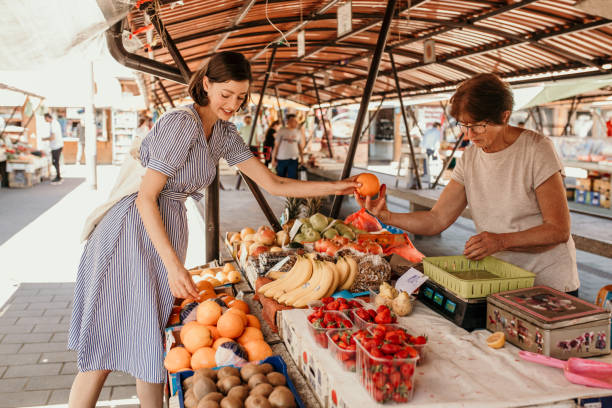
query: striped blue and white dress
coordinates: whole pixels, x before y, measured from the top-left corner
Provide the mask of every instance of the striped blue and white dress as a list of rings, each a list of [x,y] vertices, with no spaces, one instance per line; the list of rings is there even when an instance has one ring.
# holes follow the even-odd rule
[[[163,383],[166,371],[163,365],[163,331],[172,309],[174,298],[169,287],[166,270],[145,229],[135,204],[136,193],[125,197],[110,209],[93,232],[86,245],[79,266],[68,343],[68,348],[77,351],[78,371],[109,370],[126,372],[141,380],[152,383]],[[184,201],[189,195],[199,200],[203,197],[198,191],[210,184],[214,178],[218,161],[223,156],[231,166],[253,157],[232,123],[220,120],[215,123],[210,138],[206,140],[201,122],[192,104],[193,115],[183,110],[172,111],[163,116],[144,139],[140,149],[140,158],[143,166],[161,172],[169,177],[159,196],[158,203],[164,225],[177,256],[184,262],[187,248],[188,230]]]

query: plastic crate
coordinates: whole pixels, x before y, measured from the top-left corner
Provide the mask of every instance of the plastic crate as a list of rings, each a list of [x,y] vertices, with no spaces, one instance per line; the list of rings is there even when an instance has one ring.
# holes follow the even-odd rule
[[[535,274],[519,267],[490,256],[480,261],[470,260],[463,256],[448,256],[444,257],[427,257],[423,259],[424,273],[434,281],[463,298],[480,298],[503,291],[532,287],[535,279]],[[478,279],[478,277],[460,276],[475,271],[483,271],[496,276],[495,278],[490,277]]]
[[[341,335],[345,332],[351,334],[351,335],[357,331],[356,329],[331,329],[333,330],[328,330],[326,334],[328,338],[328,349],[334,357],[339,363],[345,371],[356,372],[356,350],[348,350],[340,348],[333,340],[333,336],[336,334]]]
[[[417,358],[393,359],[378,358],[373,356],[357,341],[357,373],[359,380],[371,397],[377,402],[385,404],[393,404],[406,403],[412,399],[414,391],[415,370],[416,366]],[[396,373],[392,375],[399,376],[399,384],[393,387],[391,377],[384,372]],[[399,400],[393,397],[398,394]]]
[[[286,386],[290,389],[294,396],[295,401],[298,408],[304,408],[305,406],[300,398],[296,388],[289,377],[286,364],[281,356],[272,356],[260,361],[260,364],[267,363],[271,364],[276,372],[282,373],[285,377],[286,381]],[[187,378],[193,376],[194,372],[190,370],[188,371],[183,371],[176,373],[179,384],[178,392],[180,408],[185,408],[184,403],[184,395],[182,383]],[[222,368],[221,366],[213,368],[216,370]]]

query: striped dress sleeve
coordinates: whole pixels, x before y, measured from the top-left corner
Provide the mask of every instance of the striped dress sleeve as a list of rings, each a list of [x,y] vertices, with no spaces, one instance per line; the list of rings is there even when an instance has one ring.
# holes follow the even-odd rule
[[[177,171],[186,161],[190,149],[197,137],[199,125],[192,116],[187,113],[178,111],[163,116],[155,125],[151,131],[143,141],[140,151],[143,166],[155,170],[164,174],[169,177],[174,176]]]
[[[225,141],[222,156],[227,162],[229,166],[233,166],[249,159],[253,156],[250,150],[246,145],[237,130],[236,126],[230,122],[226,122],[226,126],[223,129],[224,134],[222,139]]]

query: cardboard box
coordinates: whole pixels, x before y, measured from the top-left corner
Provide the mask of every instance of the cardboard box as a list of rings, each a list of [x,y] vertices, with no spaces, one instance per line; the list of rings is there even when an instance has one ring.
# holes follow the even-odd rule
[[[607,208],[611,208],[611,203],[610,196],[604,196],[600,195],[600,207]]]
[[[592,182],[593,180],[589,178],[584,179],[578,178],[576,180],[576,190],[592,191],[592,186],[593,186]]]
[[[593,191],[597,191],[601,194],[605,194],[610,195],[611,187],[611,183],[610,179],[606,178],[603,178],[599,179],[595,179],[593,183]]]

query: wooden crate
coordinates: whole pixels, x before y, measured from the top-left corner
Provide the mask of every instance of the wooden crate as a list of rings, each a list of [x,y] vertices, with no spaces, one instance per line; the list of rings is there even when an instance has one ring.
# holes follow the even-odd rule
[[[36,177],[34,173],[29,173],[24,170],[14,170],[8,173],[9,187],[14,188],[25,188],[32,187],[35,183],[34,181]]]

